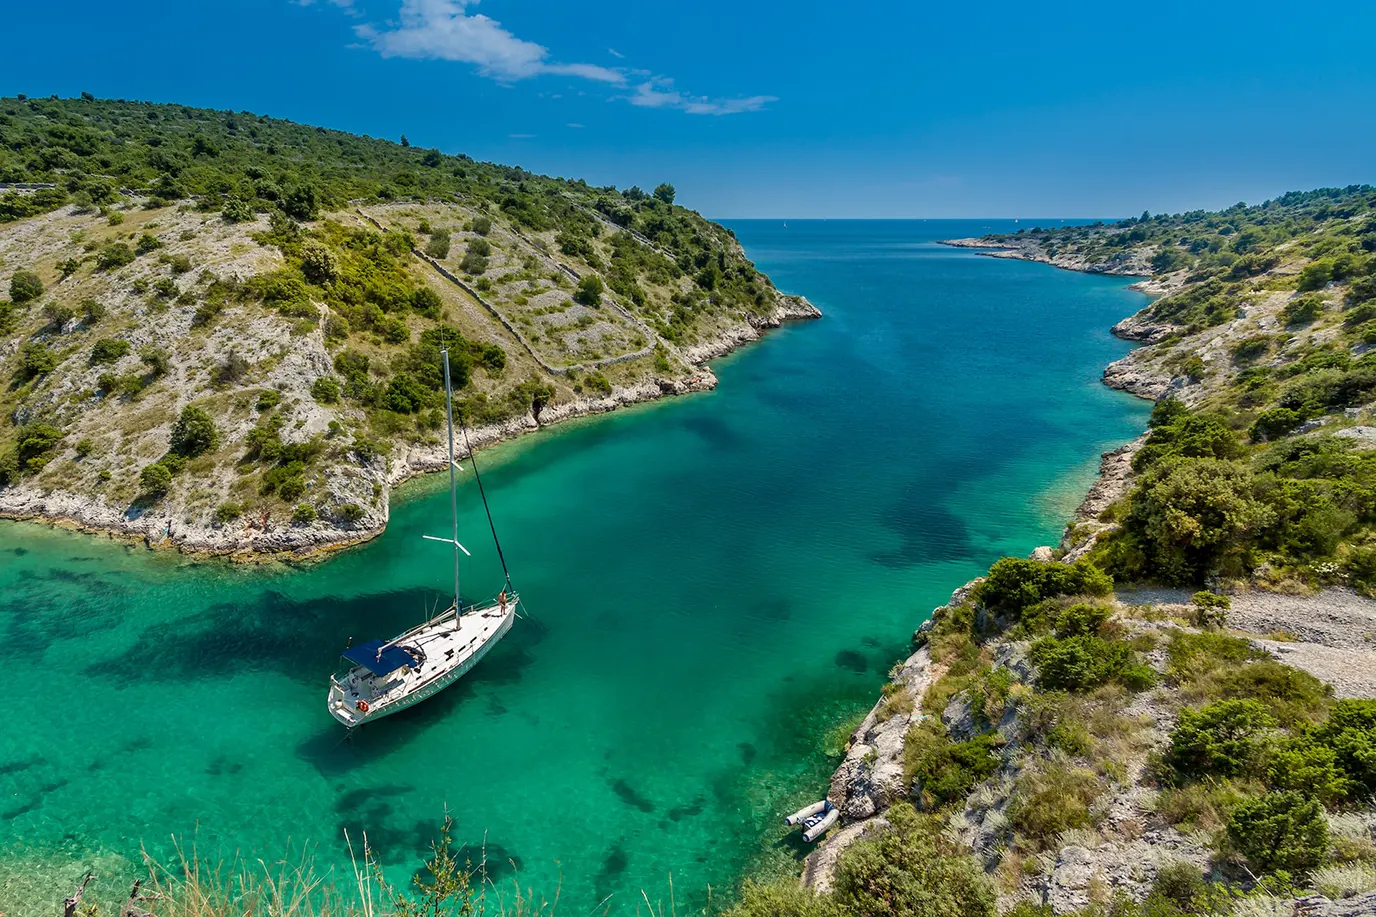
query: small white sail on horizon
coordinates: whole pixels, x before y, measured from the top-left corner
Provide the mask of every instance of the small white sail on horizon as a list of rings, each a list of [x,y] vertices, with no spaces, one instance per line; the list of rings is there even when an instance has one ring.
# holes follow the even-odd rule
[[[423,536],[429,540],[450,543],[453,550],[454,601],[447,610],[388,641],[374,640],[346,649],[342,655],[350,664],[346,671],[331,677],[327,701],[328,712],[340,723],[351,728],[403,710],[438,693],[466,674],[511,630],[520,598],[514,593],[493,525],[493,536],[506,578],[503,590],[489,603],[463,607],[460,595],[459,553],[470,554],[458,540],[456,470],[463,470],[455,461],[452,396],[447,348],[443,354],[448,434],[452,537]],[[474,473],[481,493],[481,479],[473,460]]]

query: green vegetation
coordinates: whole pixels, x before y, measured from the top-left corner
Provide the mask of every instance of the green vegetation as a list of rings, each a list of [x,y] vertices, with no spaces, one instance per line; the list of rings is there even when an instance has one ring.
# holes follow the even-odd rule
[[[44,287],[38,275],[32,271],[20,269],[13,273],[10,283],[10,298],[15,305],[23,305],[42,296],[44,292]]]

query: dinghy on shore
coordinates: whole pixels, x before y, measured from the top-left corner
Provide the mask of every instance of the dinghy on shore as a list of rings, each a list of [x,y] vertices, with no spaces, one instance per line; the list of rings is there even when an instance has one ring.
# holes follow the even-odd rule
[[[815,841],[840,820],[840,810],[825,799],[805,807],[786,817],[785,823],[790,826],[803,826],[803,839],[810,843]]]

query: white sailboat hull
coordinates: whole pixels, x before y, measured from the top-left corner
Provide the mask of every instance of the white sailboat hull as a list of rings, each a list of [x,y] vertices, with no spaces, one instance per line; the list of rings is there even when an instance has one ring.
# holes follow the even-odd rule
[[[332,679],[327,701],[328,710],[337,721],[350,728],[394,714],[434,696],[463,677],[510,631],[515,619],[516,596],[507,602],[467,611],[456,620],[452,610],[397,637],[391,643],[404,648],[419,650],[424,656],[419,666],[400,669],[386,676],[375,675],[362,666],[356,666],[340,677]]]

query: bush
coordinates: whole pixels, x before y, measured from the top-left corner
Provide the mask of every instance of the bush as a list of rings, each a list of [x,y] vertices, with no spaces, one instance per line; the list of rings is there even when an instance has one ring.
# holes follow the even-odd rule
[[[1233,346],[1232,356],[1235,363],[1241,365],[1253,362],[1268,352],[1271,340],[1265,335],[1258,335],[1243,339]]]
[[[1020,778],[1008,808],[1011,823],[1019,833],[1039,847],[1044,847],[1055,841],[1063,830],[1089,827],[1091,823],[1090,806],[1100,793],[1102,784],[1098,776],[1092,771],[1049,762],[1037,771],[1025,774]]]
[[[1376,793],[1376,700],[1344,699],[1335,704],[1325,722],[1312,731],[1312,739],[1334,749],[1338,765],[1367,794]]]
[[[1222,627],[1226,622],[1227,613],[1231,606],[1231,601],[1228,596],[1216,594],[1208,591],[1198,591],[1191,596],[1192,616],[1192,622],[1196,627],[1217,628]]]
[[[106,306],[94,299],[88,298],[81,301],[80,305],[83,324],[89,328],[100,322],[107,313]]]
[[[1254,699],[1221,700],[1199,709],[1186,708],[1181,711],[1164,758],[1178,781],[1210,777],[1240,777],[1260,774],[1267,730],[1277,725],[1264,704]]]
[[[101,248],[96,261],[98,270],[112,270],[132,263],[136,257],[135,253],[127,244],[119,242],[112,242]]]
[[[1129,512],[1121,533],[1139,545],[1147,564],[1129,572],[1138,574],[1151,573],[1163,581],[1175,584],[1197,583],[1213,571],[1235,569],[1252,542],[1274,520],[1274,512],[1257,498],[1251,472],[1234,462],[1203,458],[1175,460],[1150,469],[1131,497]]]
[[[97,340],[93,346],[88,360],[92,365],[112,363],[117,361],[129,353],[131,349],[130,345],[127,341],[109,338]]]
[[[588,388],[600,395],[605,396],[610,395],[613,389],[611,382],[599,371],[594,371],[584,376],[584,382]]]
[[[832,897],[845,913],[867,917],[917,917],[921,915],[960,915],[964,917],[996,917],[995,895],[988,879],[967,854],[944,843],[940,823],[919,815],[908,806],[899,803],[888,810],[889,826],[856,842],[842,854],[837,866]]]
[[[147,495],[159,497],[164,495],[171,485],[173,476],[171,470],[160,461],[147,466],[141,471],[139,481]]]
[[[270,410],[280,404],[282,399],[281,392],[274,389],[267,389],[260,392],[255,404],[255,408],[260,412]]]
[[[234,502],[226,502],[219,505],[216,509],[214,515],[215,521],[221,525],[228,524],[241,516],[244,512],[244,508],[241,504]]]
[[[222,210],[222,216],[225,221],[231,223],[249,222],[256,219],[256,213],[250,204],[237,197],[229,197]]]
[[[476,275],[484,273],[487,269],[488,263],[486,258],[471,251],[468,251],[460,263],[460,268],[464,273]]]
[[[1055,562],[1043,562],[1020,558],[1006,557],[999,560],[991,567],[986,580],[976,588],[976,598],[993,610],[1016,615],[1046,599],[1064,595],[1103,596],[1112,592],[1112,579],[1085,560],[1068,565]]]
[[[471,241],[468,246],[468,252],[485,258],[491,255],[492,251],[492,244],[484,238],[479,238]]]
[[[1120,640],[1108,640],[1098,636],[1079,635],[1066,638],[1045,637],[1035,642],[1030,649],[1030,657],[1036,666],[1038,686],[1049,689],[1079,692],[1090,690],[1106,683],[1116,682],[1133,691],[1143,690],[1154,683],[1155,677],[1150,667],[1143,663],[1128,643]]]
[[[984,734],[962,742],[952,742],[941,727],[925,722],[912,726],[903,742],[904,780],[910,785],[923,808],[934,810],[962,801],[975,786],[993,774],[999,763],[996,740],[994,734]]]
[[[472,221],[472,231],[481,236],[486,236],[491,232],[492,226],[491,220],[486,216],[479,216]]]
[[[449,231],[441,229],[431,234],[425,249],[427,255],[438,260],[442,260],[448,256],[451,245],[451,236]]]
[[[323,376],[318,378],[312,383],[311,390],[312,397],[320,404],[333,404],[339,401],[341,390],[339,382],[331,377]]]
[[[1281,792],[1243,801],[1234,809],[1225,826],[1227,843],[1260,871],[1271,872],[1278,870],[1301,872],[1320,865],[1326,857],[1330,839],[1328,825],[1322,809],[1318,802],[1295,792]]]
[[[1323,306],[1323,298],[1313,294],[1297,297],[1289,302],[1282,310],[1280,316],[1281,320],[1286,327],[1293,327],[1306,325],[1312,323],[1321,313]]]
[[[56,355],[45,345],[40,342],[28,341],[21,348],[21,356],[19,370],[19,379],[26,380],[45,375],[55,369],[58,361]]]
[[[43,314],[53,328],[60,332],[75,316],[75,311],[71,306],[61,302],[51,301],[43,305]]]
[[[828,897],[819,895],[811,890],[801,887],[796,880],[781,880],[765,884],[747,879],[743,885],[738,902],[726,913],[726,917],[844,917]]]
[[[172,428],[170,449],[172,453],[189,458],[201,455],[216,448],[219,440],[218,432],[212,419],[203,409],[189,405],[184,408]]]
[[[316,520],[317,514],[316,509],[310,504],[304,503],[296,506],[293,511],[292,518],[293,525],[308,525]]]
[[[20,427],[18,433],[18,442],[12,454],[14,458],[14,470],[16,474],[35,473],[43,469],[65,436],[62,430],[49,424],[38,423]]]
[[[1305,415],[1299,411],[1289,408],[1280,407],[1266,410],[1261,413],[1250,429],[1250,437],[1253,442],[1268,442],[1284,436],[1296,429],[1305,421]]]
[[[44,287],[38,275],[30,270],[16,270],[10,279],[10,298],[17,305],[25,304],[43,295]]]
[[[418,287],[410,296],[410,306],[416,313],[429,318],[438,320],[441,316],[443,301],[437,292],[428,286]]]
[[[277,491],[282,500],[290,502],[300,496],[306,489],[304,478],[298,475],[285,477],[277,486]]]
[[[162,247],[162,242],[156,237],[148,233],[144,233],[138,239],[135,246],[135,251],[136,255],[143,255],[156,250]]]
[[[346,503],[338,508],[338,516],[340,520],[349,525],[355,525],[364,518],[366,514],[363,508],[354,503]]]
[[[590,274],[585,276],[580,280],[574,295],[574,300],[584,305],[596,307],[600,304],[604,286],[601,278],[596,275]]]
[[[301,271],[310,282],[322,285],[331,281],[337,277],[339,272],[339,260],[332,250],[323,243],[315,239],[307,239],[301,249]]]

